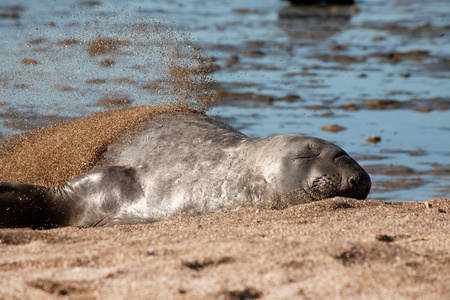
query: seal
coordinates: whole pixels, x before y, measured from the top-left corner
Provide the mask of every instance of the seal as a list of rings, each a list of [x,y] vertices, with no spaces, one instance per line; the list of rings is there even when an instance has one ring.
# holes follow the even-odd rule
[[[196,215],[248,206],[283,209],[288,206],[339,196],[363,199],[367,198],[371,185],[370,177],[358,164],[339,147],[322,139],[294,134],[279,135],[259,138],[249,137],[217,119],[202,114],[189,112],[176,112],[157,115],[143,121],[132,127],[128,127],[115,139],[110,140],[101,150],[101,164],[95,164],[87,171],[57,186],[48,186],[25,183],[0,182],[0,227],[23,227],[46,228],[64,226],[99,226],[117,224],[130,224],[154,222],[178,214]]]

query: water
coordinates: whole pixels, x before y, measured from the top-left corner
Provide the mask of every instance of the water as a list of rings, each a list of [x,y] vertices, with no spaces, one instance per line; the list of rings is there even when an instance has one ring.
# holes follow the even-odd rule
[[[334,142],[356,158],[371,174],[374,184],[370,197],[394,201],[424,200],[436,197],[449,197],[450,191],[450,54],[450,6],[447,1],[390,1],[372,0],[357,2],[357,8],[325,9],[302,9],[290,7],[288,2],[275,0],[261,1],[147,1],[140,3],[133,1],[3,1],[0,6],[0,34],[3,38],[0,48],[0,104],[1,129],[4,134],[13,134],[25,130],[26,126],[44,125],[63,118],[83,115],[106,109],[97,102],[106,94],[117,93],[132,100],[134,105],[147,104],[161,96],[140,87],[153,81],[171,64],[160,53],[158,61],[150,45],[155,44],[150,29],[130,33],[129,26],[155,18],[176,26],[179,34],[192,37],[219,68],[214,75],[221,92],[219,104],[208,113],[223,118],[231,125],[252,136],[292,133],[312,135]],[[119,46],[120,51],[99,55],[89,55],[85,50],[90,41],[100,37],[112,37],[141,42]],[[337,124],[347,129],[337,133],[322,131],[321,126]],[[107,58],[115,61],[113,67],[100,67],[98,62]],[[13,111],[29,116],[26,124],[15,119]],[[367,100],[396,100],[391,104],[374,105]],[[39,60],[37,65],[20,63],[23,58]],[[56,43],[70,38],[78,40],[76,45]],[[373,134],[382,140],[374,144],[365,140]],[[32,44],[26,41],[42,38],[47,42]]]

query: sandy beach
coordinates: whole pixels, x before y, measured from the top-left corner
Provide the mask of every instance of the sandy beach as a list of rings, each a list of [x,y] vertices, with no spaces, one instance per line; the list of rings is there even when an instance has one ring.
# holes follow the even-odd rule
[[[450,199],[398,203],[340,198],[336,198],[279,210],[267,210],[248,208],[199,216],[177,216],[152,224],[95,228],[78,228],[70,227],[48,230],[0,229],[0,299],[48,299],[59,298],[82,299],[324,299],[445,299],[450,296],[450,257],[449,246],[450,218]]]

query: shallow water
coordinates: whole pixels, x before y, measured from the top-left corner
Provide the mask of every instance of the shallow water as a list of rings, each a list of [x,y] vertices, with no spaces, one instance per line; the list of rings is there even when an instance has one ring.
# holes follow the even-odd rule
[[[114,105],[149,104],[149,99],[166,99],[141,87],[154,81],[172,64],[174,54],[171,50],[157,49],[152,44],[164,45],[166,35],[154,37],[155,32],[146,26],[138,30],[130,30],[132,26],[156,17],[178,27],[178,33],[169,35],[169,40],[182,41],[190,35],[209,56],[213,57],[218,68],[214,73],[221,101],[208,114],[224,118],[231,125],[251,136],[291,133],[307,134],[329,140],[342,147],[368,169],[374,183],[370,198],[398,201],[421,200],[437,197],[449,197],[450,191],[450,54],[450,6],[446,0],[420,1],[359,1],[355,8],[294,8],[284,1],[154,1],[139,3],[133,1],[27,1],[2,1],[0,5],[0,34],[3,38],[0,47],[0,103],[1,133],[11,134],[71,117],[84,115],[105,109],[99,100],[107,97],[122,100]],[[134,43],[118,45],[118,50],[92,56],[86,50],[90,42],[101,37],[116,37]],[[346,129],[336,133],[321,130],[322,125],[341,125]],[[110,68],[98,65],[104,59],[111,59],[114,63]],[[377,144],[366,140],[370,135],[382,138]],[[168,96],[179,95],[172,91]]]

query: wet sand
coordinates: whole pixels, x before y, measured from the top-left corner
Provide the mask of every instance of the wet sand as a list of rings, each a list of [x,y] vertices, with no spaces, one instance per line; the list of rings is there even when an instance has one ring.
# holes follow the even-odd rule
[[[360,201],[342,197],[293,207],[280,211],[249,208],[194,217],[178,216],[153,224],[86,229],[70,227],[44,231],[23,229],[0,229],[0,299],[53,299],[60,298],[81,299],[324,299],[447,299],[450,294],[450,248],[448,236],[450,229],[450,199],[433,200],[424,202],[389,203],[371,200]]]

